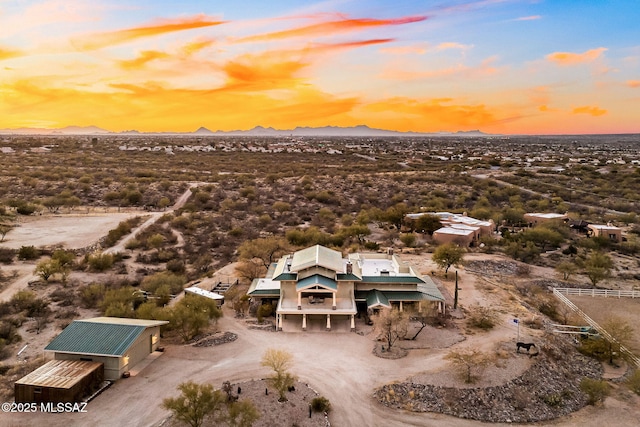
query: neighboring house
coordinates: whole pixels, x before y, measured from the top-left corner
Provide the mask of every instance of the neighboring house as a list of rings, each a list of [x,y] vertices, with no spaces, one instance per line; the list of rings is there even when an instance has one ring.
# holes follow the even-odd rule
[[[563,221],[567,219],[567,214],[549,213],[527,213],[523,215],[525,221],[529,227],[534,227],[538,225],[546,222],[555,221]]]
[[[106,380],[116,380],[158,348],[160,335],[160,326],[169,323],[164,321],[106,317],[94,318],[74,321],[68,326],[50,343],[44,349],[53,352],[55,360],[73,360],[99,362],[104,365],[104,376]]]
[[[322,322],[328,331],[337,323],[343,328],[355,331],[355,315],[366,314],[384,307],[398,307],[401,311],[411,306],[418,309],[420,301],[430,301],[435,304],[440,312],[444,312],[444,298],[434,283],[428,278],[423,278],[409,265],[400,261],[394,254],[354,253],[343,259],[341,252],[317,245],[283,257],[278,262],[269,277],[254,280],[248,292],[251,297],[265,301],[277,301],[276,314],[277,329],[282,330],[285,321],[297,323],[305,331],[310,321]]]
[[[104,380],[104,364],[97,362],[66,360],[52,360],[17,381],[14,386],[16,403],[31,403],[50,402],[54,403],[65,402],[77,403],[100,388]]]
[[[587,227],[588,229],[587,235],[590,237],[603,237],[607,238],[612,241],[617,242],[622,242],[622,232],[621,228],[610,225],[589,224]]]
[[[477,241],[477,236],[480,230],[476,227],[462,228],[455,227],[444,227],[437,230],[433,233],[433,239],[439,244],[454,243],[460,246],[466,246],[466,247],[474,245]]]
[[[470,217],[465,214],[456,214],[448,212],[426,212],[422,213],[408,214],[407,218],[414,220],[424,215],[430,215],[438,217],[443,227],[433,232],[433,238],[438,244],[455,243],[461,246],[472,246],[477,245],[481,236],[488,236],[492,235],[496,228],[493,220],[486,221],[477,219]]]

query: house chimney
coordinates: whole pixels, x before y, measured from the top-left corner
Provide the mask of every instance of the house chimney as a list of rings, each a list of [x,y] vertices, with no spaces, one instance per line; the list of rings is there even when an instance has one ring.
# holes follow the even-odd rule
[[[394,253],[394,252],[393,248],[388,248],[388,255],[393,255]]]
[[[346,274],[352,274],[353,270],[353,266],[351,262],[347,262],[346,267]]]

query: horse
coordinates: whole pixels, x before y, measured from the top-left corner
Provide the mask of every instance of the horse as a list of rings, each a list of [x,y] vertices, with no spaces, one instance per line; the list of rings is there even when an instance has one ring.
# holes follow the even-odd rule
[[[518,354],[521,347],[522,348],[526,349],[527,353],[528,353],[531,347],[536,347],[534,343],[530,343],[518,342],[516,343],[517,349]]]

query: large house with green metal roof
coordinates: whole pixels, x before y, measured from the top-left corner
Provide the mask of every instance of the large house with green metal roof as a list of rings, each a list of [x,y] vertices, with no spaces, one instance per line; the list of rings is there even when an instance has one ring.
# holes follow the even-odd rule
[[[109,380],[116,380],[158,348],[160,335],[160,326],[169,323],[164,321],[106,317],[94,318],[74,321],[68,326],[51,342],[45,347],[46,351],[53,352],[55,360],[74,360],[104,363],[104,379]]]
[[[342,329],[355,330],[355,318],[358,313],[368,313],[384,308],[396,307],[401,310],[411,307],[419,310],[423,301],[436,305],[440,312],[444,312],[446,301],[430,277],[423,277],[411,266],[392,254],[364,253],[354,253],[343,259],[342,253],[322,246],[316,245],[283,257],[267,272],[267,277],[254,280],[248,292],[251,297],[276,304],[276,322],[278,330],[282,330],[284,325],[294,323],[306,331],[311,322],[317,325],[321,322],[328,330],[337,325]]]

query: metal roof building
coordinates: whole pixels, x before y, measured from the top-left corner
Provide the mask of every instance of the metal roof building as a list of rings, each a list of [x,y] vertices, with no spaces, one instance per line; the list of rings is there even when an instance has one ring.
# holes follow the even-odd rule
[[[14,386],[16,403],[47,402],[80,402],[86,396],[98,389],[104,380],[104,365],[98,362],[63,360],[52,360],[17,381]]]
[[[46,346],[44,350],[53,352],[55,360],[74,360],[99,362],[104,364],[104,374],[106,379],[113,380],[120,378],[127,371],[158,348],[160,335],[160,326],[169,323],[165,321],[104,317],[74,321]]]

